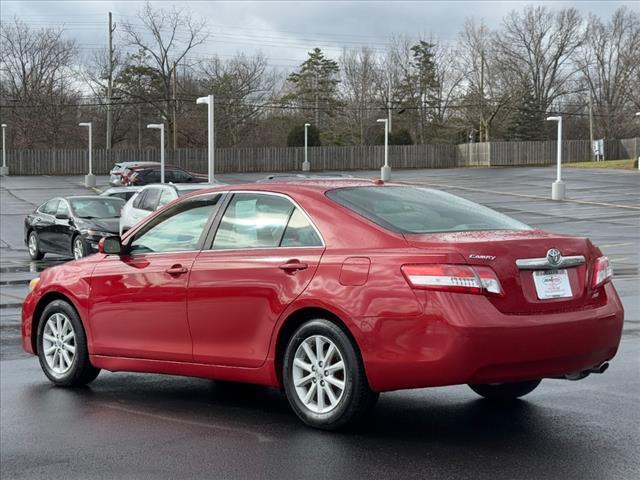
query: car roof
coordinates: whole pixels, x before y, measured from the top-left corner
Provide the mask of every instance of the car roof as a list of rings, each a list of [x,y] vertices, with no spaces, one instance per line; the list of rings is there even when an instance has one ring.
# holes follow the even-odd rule
[[[188,196],[200,195],[205,193],[244,191],[259,191],[288,194],[305,193],[310,193],[312,192],[324,194],[324,192],[338,188],[385,186],[400,186],[404,184],[397,184],[384,182],[379,179],[335,178],[312,179],[306,178],[276,182],[276,181],[257,183],[248,183],[228,185],[222,185],[196,192]]]
[[[139,186],[118,186],[114,187],[110,187],[105,190],[101,193],[101,195],[106,193],[109,192],[122,192],[137,191],[141,189],[143,187]]]
[[[206,183],[176,183],[168,182],[166,183],[154,183],[148,184],[140,188],[145,190],[151,188],[155,187],[164,188],[172,188],[179,191],[186,190],[200,190],[210,188],[214,188],[226,185],[221,183],[210,184]]]

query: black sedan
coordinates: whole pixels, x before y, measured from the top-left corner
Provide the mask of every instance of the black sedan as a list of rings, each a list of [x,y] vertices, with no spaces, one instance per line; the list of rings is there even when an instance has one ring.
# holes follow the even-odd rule
[[[26,217],[24,226],[25,240],[31,258],[38,261],[47,253],[53,253],[72,257],[77,259],[96,252],[99,240],[104,237],[118,234],[120,212],[125,202],[118,198],[91,196],[73,196],[64,198],[60,197],[47,201]]]

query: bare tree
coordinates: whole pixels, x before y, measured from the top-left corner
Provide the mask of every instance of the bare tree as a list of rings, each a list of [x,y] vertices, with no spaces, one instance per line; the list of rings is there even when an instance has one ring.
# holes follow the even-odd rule
[[[157,112],[160,117],[168,123],[169,131],[173,134],[175,127],[172,116],[173,110],[176,106],[173,93],[173,76],[176,72],[176,66],[185,61],[189,52],[206,41],[208,35],[205,29],[206,23],[204,19],[197,20],[183,9],[154,10],[148,2],[138,14],[138,19],[142,24],[142,29],[132,23],[125,23],[123,27],[127,45],[135,47],[143,53],[148,55],[148,66],[155,71],[160,84],[161,99],[147,99]]]
[[[340,59],[342,80],[341,87],[343,102],[346,107],[345,112],[346,128],[349,132],[350,140],[354,143],[365,144],[367,127],[371,122],[373,112],[370,107],[379,98],[376,82],[381,76],[380,68],[372,50],[366,46],[359,49],[345,49]],[[388,99],[384,98],[385,104]]]
[[[44,145],[49,146],[69,143],[65,137],[70,126],[69,115],[74,113],[64,109],[64,104],[73,101],[78,101],[78,93],[73,84],[72,64],[76,54],[75,42],[63,38],[63,30],[51,28],[36,30],[15,18],[12,22],[2,23],[0,30],[0,96],[3,107],[2,116],[12,124],[13,140],[14,146],[31,148]]]
[[[640,100],[634,92],[640,90],[640,14],[622,6],[614,12],[609,22],[605,23],[598,17],[591,15],[589,19],[587,40],[580,54],[579,64],[588,93],[592,98],[598,134],[608,138],[616,138],[630,133],[629,122],[625,117],[637,107]]]
[[[535,99],[539,109],[544,113],[556,99],[575,90],[573,82],[577,69],[573,61],[576,52],[583,43],[585,38],[584,21],[576,9],[571,8],[554,11],[542,6],[528,6],[522,12],[512,11],[504,18],[501,32],[496,33],[495,42],[501,66],[516,77],[520,84],[531,82]]]

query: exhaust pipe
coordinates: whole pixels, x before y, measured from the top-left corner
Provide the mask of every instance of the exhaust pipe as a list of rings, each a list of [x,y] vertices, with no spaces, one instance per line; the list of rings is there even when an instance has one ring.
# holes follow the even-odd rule
[[[580,380],[586,377],[591,374],[602,374],[607,370],[609,366],[609,362],[604,362],[601,364],[588,369],[564,375],[562,378],[573,381]]]

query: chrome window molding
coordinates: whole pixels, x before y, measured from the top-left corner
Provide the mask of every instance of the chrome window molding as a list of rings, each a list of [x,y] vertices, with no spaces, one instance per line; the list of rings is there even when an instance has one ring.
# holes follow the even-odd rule
[[[585,257],[581,255],[571,256],[563,257],[559,263],[555,264],[551,264],[546,257],[525,259],[517,259],[516,262],[517,267],[521,270],[552,270],[578,266],[585,264]]]

